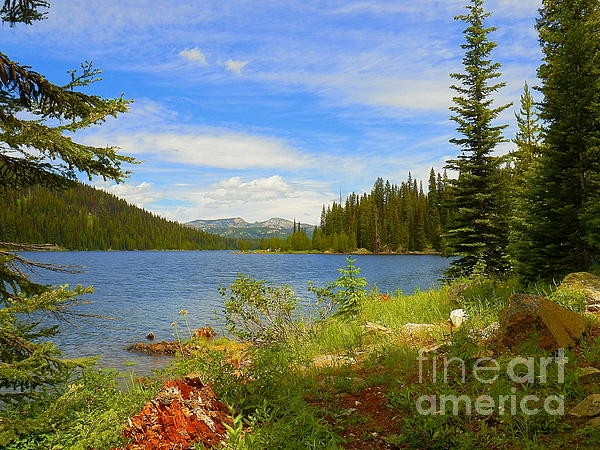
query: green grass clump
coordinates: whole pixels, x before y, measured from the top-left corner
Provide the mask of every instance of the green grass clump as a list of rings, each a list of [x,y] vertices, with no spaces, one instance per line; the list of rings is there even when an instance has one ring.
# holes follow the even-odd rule
[[[378,323],[392,329],[398,329],[403,325],[407,323],[438,323],[448,320],[449,314],[456,306],[450,299],[447,294],[448,290],[448,286],[444,286],[438,290],[432,290],[420,292],[407,296],[400,295],[392,297],[388,300],[383,300],[377,295],[368,297],[365,302],[358,320]]]

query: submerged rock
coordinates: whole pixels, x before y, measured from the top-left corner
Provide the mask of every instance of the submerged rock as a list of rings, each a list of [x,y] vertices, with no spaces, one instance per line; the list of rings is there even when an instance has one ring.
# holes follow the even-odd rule
[[[499,313],[500,328],[499,339],[500,344],[512,348],[526,342],[531,342],[546,350],[554,350],[573,346],[583,333],[585,326],[585,321],[583,317],[545,298],[533,295],[521,294],[513,294],[509,299],[508,306]]]
[[[187,449],[194,445],[199,445],[209,448],[218,448],[227,439],[227,427],[232,425],[227,406],[217,400],[216,395],[210,386],[204,384],[197,375],[192,374],[183,378],[167,381],[154,398],[143,406],[140,412],[128,421],[128,425],[123,432],[123,436],[132,441],[126,448],[130,450],[171,449]]]
[[[569,288],[584,294],[586,299],[586,303],[591,304],[600,304],[600,277],[590,273],[584,272],[579,272],[577,273],[571,273],[565,277],[560,286]]]
[[[212,327],[208,326],[204,327],[202,327],[194,330],[193,332],[193,336],[195,337],[210,338],[214,337],[217,334]]]
[[[163,341],[161,342],[148,344],[143,342],[139,342],[128,347],[127,350],[133,352],[137,352],[150,354],[173,355],[177,353],[182,351],[182,347],[179,342],[175,341],[173,342]]]

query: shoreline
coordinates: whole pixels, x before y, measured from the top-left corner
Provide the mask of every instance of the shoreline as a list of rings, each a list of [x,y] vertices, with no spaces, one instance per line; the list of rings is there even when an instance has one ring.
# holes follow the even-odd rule
[[[319,251],[277,251],[255,250],[251,250],[243,251],[240,250],[231,252],[235,254],[309,254],[332,255],[354,255],[361,256],[359,255],[382,256],[404,256],[408,255],[421,256],[423,255],[444,256],[441,252],[428,252],[424,251],[404,252],[359,252],[355,251],[351,252],[333,252],[327,251],[323,252]]]
[[[347,255],[394,256],[402,256],[411,255],[416,256],[429,255],[445,257],[441,252],[414,251],[404,252],[359,252],[355,251],[351,252],[312,251],[277,251],[255,250],[212,249],[127,249],[121,250],[107,249],[103,250],[99,249],[76,250],[61,248],[37,249],[17,250],[0,248],[0,251],[9,252],[16,252],[20,253],[25,252],[117,252],[208,252],[212,251],[229,252],[233,254],[307,254],[330,255]]]

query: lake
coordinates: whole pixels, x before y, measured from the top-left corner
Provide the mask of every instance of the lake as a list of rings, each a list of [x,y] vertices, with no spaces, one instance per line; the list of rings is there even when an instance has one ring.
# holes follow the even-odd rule
[[[183,318],[178,312],[183,309],[189,311],[188,319],[192,328],[209,325],[222,332],[223,328],[213,312],[221,307],[221,299],[217,288],[231,284],[239,272],[278,284],[282,283],[291,286],[300,297],[309,299],[306,282],[310,281],[321,286],[336,279],[339,275],[336,269],[345,265],[344,255],[302,254],[239,254],[228,251],[139,251],[107,252],[86,252],[24,252],[20,254],[31,260],[62,265],[85,266],[84,272],[73,274],[36,270],[31,277],[34,281],[55,285],[94,285],[95,292],[87,298],[95,302],[78,308],[81,312],[111,317],[116,320],[76,319],[74,324],[62,324],[62,332],[54,340],[67,356],[102,356],[98,364],[102,367],[112,367],[122,371],[129,370],[132,362],[138,374],[147,374],[154,368],[162,366],[168,361],[169,357],[154,357],[127,352],[126,347],[134,342],[145,341],[146,333],[153,332],[158,340],[175,340],[172,322],[177,322],[184,328]],[[448,259],[432,255],[356,255],[357,265],[371,286],[377,286],[382,293],[400,291],[408,293],[436,286],[449,263]]]

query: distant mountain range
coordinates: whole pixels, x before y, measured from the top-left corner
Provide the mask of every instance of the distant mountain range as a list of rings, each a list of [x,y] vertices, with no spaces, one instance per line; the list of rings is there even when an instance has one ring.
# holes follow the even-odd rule
[[[238,217],[236,218],[229,218],[209,220],[200,219],[185,223],[186,226],[226,237],[242,239],[256,239],[276,237],[279,238],[284,238],[292,234],[294,222],[286,219],[278,218],[273,218],[260,222],[249,223]],[[315,226],[303,223],[301,226],[311,237]]]

